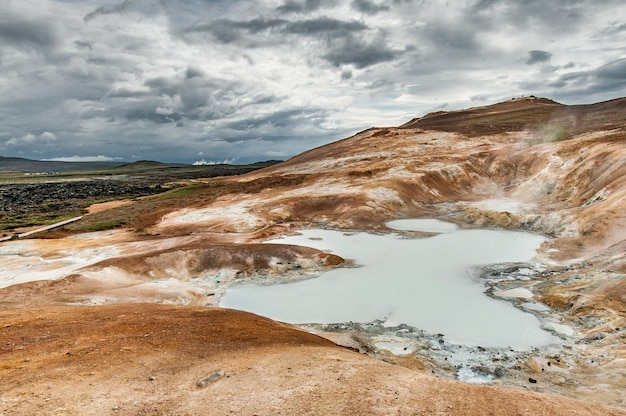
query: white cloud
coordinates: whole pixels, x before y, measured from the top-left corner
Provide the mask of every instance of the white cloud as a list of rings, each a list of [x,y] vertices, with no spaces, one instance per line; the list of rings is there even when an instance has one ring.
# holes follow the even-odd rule
[[[279,150],[277,151],[267,151],[263,153],[264,156],[276,158],[283,158],[288,156],[288,152]]]
[[[23,145],[34,145],[40,143],[49,143],[57,140],[57,136],[53,133],[47,131],[38,135],[30,133],[22,136],[18,138],[14,137],[5,142],[8,145],[14,146]]]
[[[53,133],[49,132],[45,132],[40,135],[40,136],[42,140],[48,141],[52,141],[57,140],[57,136]]]
[[[62,157],[58,157],[46,159],[41,159],[47,161],[72,162],[97,162],[116,161],[123,160],[119,157],[111,157],[102,155],[94,156],[80,156],[74,155],[76,156]]]

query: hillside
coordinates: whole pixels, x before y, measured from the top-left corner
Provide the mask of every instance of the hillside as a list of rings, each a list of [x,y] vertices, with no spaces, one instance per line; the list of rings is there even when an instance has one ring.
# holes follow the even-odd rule
[[[618,129],[623,127],[622,115],[626,106],[626,99],[622,98],[594,104],[584,105],[567,106],[544,98],[528,97],[486,106],[451,112],[440,111],[412,120],[399,128],[420,128],[433,130],[457,132],[475,135],[485,135],[524,130],[535,131],[543,131],[547,128],[558,128],[563,129],[561,139],[572,137],[588,132],[603,130]]]
[[[461,111],[432,113],[397,127],[372,128],[345,139],[311,150],[282,163],[230,178],[200,179],[180,189],[93,214],[44,238],[0,244],[6,270],[0,274],[0,314],[3,319],[0,376],[12,381],[1,387],[0,414],[27,414],[32,412],[78,414],[190,414],[207,411],[212,414],[425,414],[626,415],[625,381],[626,345],[626,99],[570,107],[544,98],[531,97]],[[318,334],[350,348],[341,347],[296,328],[245,313],[214,308],[227,287],[244,282],[285,282],[352,263],[320,250],[259,242],[310,227],[388,233],[385,221],[398,218],[440,218],[467,228],[495,228],[535,232],[550,237],[537,255],[542,264],[520,279],[502,279],[497,289],[523,289],[546,310],[544,317],[572,329],[559,350],[537,350],[525,355],[507,351],[508,358],[487,357],[503,369],[489,386],[468,384],[449,379],[454,371],[436,358],[430,346],[405,357],[377,349],[371,334],[352,322],[341,331],[315,329]],[[121,224],[131,227],[84,234],[98,224]],[[492,270],[494,274],[518,273],[533,266],[527,264]],[[518,308],[525,299],[507,299]]]

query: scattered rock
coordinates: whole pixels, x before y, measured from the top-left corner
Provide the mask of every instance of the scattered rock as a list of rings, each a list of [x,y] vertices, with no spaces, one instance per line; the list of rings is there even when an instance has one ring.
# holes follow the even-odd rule
[[[495,376],[499,378],[505,376],[507,373],[506,369],[500,366],[499,366],[497,367],[496,367],[493,373]]]
[[[216,381],[224,376],[224,371],[222,370],[217,370],[208,376],[202,379],[197,382],[197,386],[201,388],[205,387],[209,384]]]

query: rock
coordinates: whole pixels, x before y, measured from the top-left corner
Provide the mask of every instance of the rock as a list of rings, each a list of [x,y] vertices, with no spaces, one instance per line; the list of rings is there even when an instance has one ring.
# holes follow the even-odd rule
[[[196,383],[198,387],[202,388],[207,386],[209,384],[216,381],[224,376],[224,371],[222,370],[217,370],[208,376],[200,380]]]
[[[536,384],[537,382],[537,380],[533,378],[529,378],[528,381],[532,384]]]

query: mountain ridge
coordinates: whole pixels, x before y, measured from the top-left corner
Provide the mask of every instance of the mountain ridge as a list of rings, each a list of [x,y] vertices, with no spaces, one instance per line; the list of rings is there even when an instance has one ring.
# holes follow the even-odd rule
[[[558,124],[569,125],[569,135],[579,134],[588,131],[596,130],[601,127],[606,128],[622,127],[619,121],[611,114],[616,111],[623,115],[626,107],[626,101],[624,97],[592,104],[570,105],[565,105],[549,99],[531,96],[533,97],[520,98],[489,105],[447,112],[433,112],[403,124],[398,128],[420,128],[444,131],[454,131],[474,136],[481,135],[498,134],[509,131],[518,131],[526,129],[535,129],[546,124]],[[578,119],[576,125],[570,125],[572,116]]]

